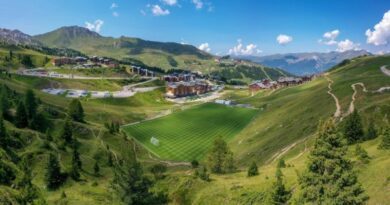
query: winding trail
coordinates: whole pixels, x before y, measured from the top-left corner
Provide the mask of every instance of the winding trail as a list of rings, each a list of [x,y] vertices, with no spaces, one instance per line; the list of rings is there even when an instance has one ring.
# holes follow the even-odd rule
[[[380,70],[386,75],[390,77],[390,70],[388,70],[386,65],[384,65],[380,67]]]
[[[335,82],[328,77],[328,73],[327,73],[324,75],[328,82],[329,82],[328,86],[328,90],[327,93],[332,96],[335,102],[336,106],[336,110],[334,114],[334,117],[337,118],[341,116],[341,107],[338,99],[332,92],[332,90],[331,85]]]
[[[352,99],[347,113],[346,116],[350,114],[354,111],[355,108],[354,103],[356,99],[356,97],[358,90],[356,88],[357,85],[361,86],[363,88],[363,92],[368,92],[364,84],[360,82],[359,83],[355,83],[351,85],[352,88],[354,92],[352,96]]]

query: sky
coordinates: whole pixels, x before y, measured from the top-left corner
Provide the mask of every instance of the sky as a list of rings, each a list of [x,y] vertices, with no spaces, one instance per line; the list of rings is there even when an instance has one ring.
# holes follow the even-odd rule
[[[136,37],[149,40],[190,44],[213,54],[222,55],[266,55],[278,53],[307,52],[322,52],[354,50],[364,49],[374,53],[390,53],[390,0],[267,0],[121,0],[0,0],[0,28],[16,29],[31,35],[41,34],[65,26],[78,25],[97,32],[104,36],[110,36],[117,37],[121,36]]]

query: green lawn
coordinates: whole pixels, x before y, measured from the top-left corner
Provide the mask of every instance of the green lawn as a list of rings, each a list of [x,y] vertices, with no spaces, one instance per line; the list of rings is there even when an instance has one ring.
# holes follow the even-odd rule
[[[205,155],[210,147],[214,139],[221,136],[224,140],[229,141],[247,125],[252,118],[256,115],[257,111],[252,109],[230,107],[211,103],[207,103],[199,106],[164,117],[158,119],[124,127],[124,131],[141,143],[148,149],[159,157],[164,159],[184,161],[190,161],[196,159],[202,159]],[[151,137],[156,137],[159,141],[159,146],[153,145],[150,141]]]

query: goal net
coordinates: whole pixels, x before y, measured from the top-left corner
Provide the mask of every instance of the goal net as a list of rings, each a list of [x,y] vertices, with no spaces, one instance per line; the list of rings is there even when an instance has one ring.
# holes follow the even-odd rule
[[[158,146],[159,146],[159,140],[157,138],[153,137],[151,137],[150,141],[153,145]]]

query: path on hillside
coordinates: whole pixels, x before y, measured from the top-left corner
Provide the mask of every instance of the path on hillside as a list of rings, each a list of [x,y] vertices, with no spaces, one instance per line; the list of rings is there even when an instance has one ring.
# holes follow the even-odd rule
[[[314,134],[312,135],[311,135],[299,140],[284,148],[278,152],[273,155],[266,163],[274,162],[286,153],[299,144],[306,141],[309,138],[314,135],[316,135]],[[306,148],[305,149],[306,151]]]
[[[363,88],[363,92],[368,92],[364,84],[360,82],[359,83],[355,83],[351,85],[352,88],[354,92],[352,96],[352,99],[347,113],[346,116],[350,114],[354,111],[355,108],[354,103],[356,99],[357,92],[358,92],[356,88],[357,85],[361,86]]]
[[[328,82],[329,82],[328,85],[328,89],[327,93],[332,96],[335,102],[336,106],[336,110],[334,114],[334,117],[337,118],[341,116],[341,107],[338,99],[332,92],[332,90],[331,85],[335,82],[328,77],[328,73],[327,73],[324,75]]]
[[[390,69],[389,71],[386,67],[388,66],[384,65],[380,67],[380,70],[386,75],[390,77]]]

